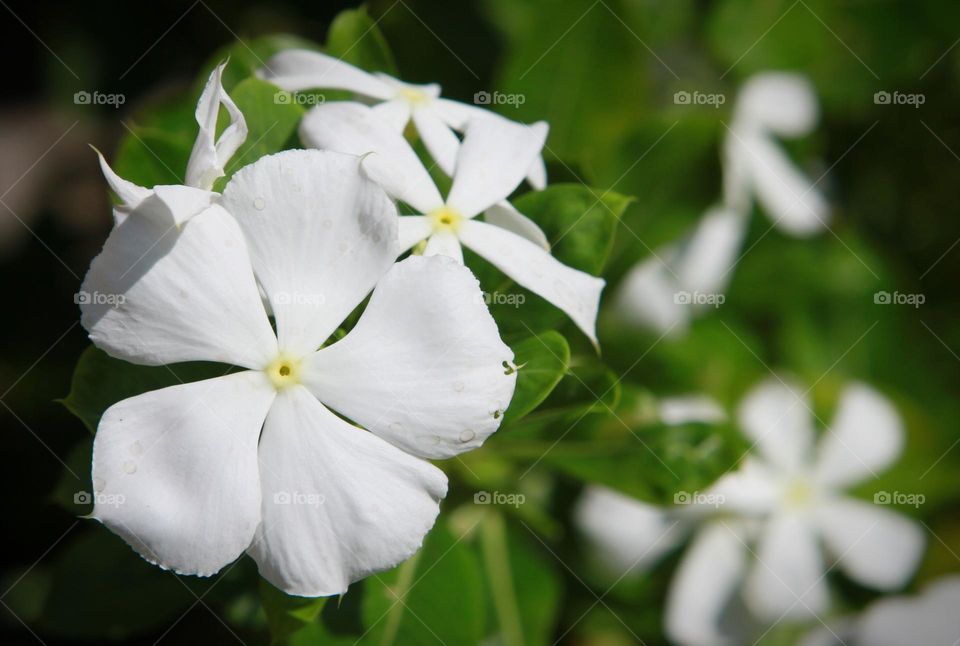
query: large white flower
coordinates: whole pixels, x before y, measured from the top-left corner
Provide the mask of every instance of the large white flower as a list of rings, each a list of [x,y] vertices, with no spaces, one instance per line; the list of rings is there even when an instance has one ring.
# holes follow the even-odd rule
[[[433,524],[448,483],[443,473],[421,458],[445,458],[476,447],[498,428],[516,383],[512,352],[501,340],[471,272],[448,257],[413,257],[395,265],[396,207],[379,187],[362,175],[356,157],[321,151],[288,151],[263,158],[237,172],[226,187],[222,201],[187,220],[175,240],[157,237],[157,221],[130,217],[117,226],[85,280],[86,289],[125,296],[115,307],[94,302],[83,306],[82,321],[96,345],[116,357],[148,366],[205,359],[241,368],[218,378],[166,388],[118,402],[104,413],[94,443],[93,479],[98,498],[93,514],[148,560],[181,573],[212,575],[246,551],[256,560],[264,577],[288,593],[309,596],[341,594],[352,581],[410,557]],[[323,344],[376,285],[357,324],[339,342]],[[275,333],[257,291],[259,282],[275,315]],[[125,271],[144,251],[144,239],[152,242],[133,272]]]
[[[472,117],[490,114],[486,109],[440,97],[440,85],[434,84],[409,84],[383,73],[368,73],[345,62],[322,53],[300,49],[290,49],[277,54],[256,74],[287,91],[299,91],[313,89],[334,89],[352,91],[357,98],[374,104],[373,110],[397,131],[402,133],[408,123],[412,121],[431,156],[441,165],[452,165],[456,157],[459,141],[455,132],[464,132]],[[526,178],[535,189],[543,189],[546,184],[546,169],[542,158],[538,153],[526,170]]]
[[[170,227],[179,227],[187,220],[216,202],[219,196],[211,190],[215,181],[224,175],[224,167],[246,139],[248,131],[244,117],[222,86],[222,74],[226,63],[221,63],[212,72],[199,98],[195,113],[199,129],[187,166],[184,185],[160,185],[149,188],[142,187],[120,177],[111,169],[101,154],[98,154],[102,171],[109,185],[121,201],[114,209],[115,224],[119,224],[131,213],[136,211],[145,217],[150,217],[166,223]],[[217,138],[217,121],[221,104],[227,110],[230,122]]]
[[[885,597],[873,603],[859,616],[831,622],[808,635],[802,642],[802,646],[908,646],[956,646],[960,641],[960,576],[950,575],[928,584],[920,595],[913,597]]]
[[[589,494],[577,515],[586,532],[600,545],[616,545],[618,563],[645,562],[679,542],[679,528],[698,529],[674,576],[667,601],[666,629],[672,640],[684,644],[720,644],[730,642],[720,625],[725,610],[738,588],[749,611],[766,623],[809,619],[826,611],[829,600],[825,574],[835,565],[858,583],[885,591],[904,585],[915,569],[925,544],[919,524],[897,513],[847,496],[842,491],[888,467],[901,451],[902,429],[898,414],[882,396],[862,383],[849,386],[842,395],[833,424],[815,448],[809,401],[796,387],[772,380],[760,385],[746,397],[739,411],[739,424],[761,454],[745,460],[741,468],[722,478],[707,491],[682,497],[689,505],[668,510],[623,498],[611,503],[609,494]],[[591,509],[599,498],[618,507],[616,522],[605,522]],[[835,561],[827,565],[820,547],[821,542]]]
[[[398,254],[427,239],[425,255],[444,254],[463,261],[461,244],[479,254],[513,280],[564,311],[596,345],[595,324],[603,280],[560,263],[536,239],[537,226],[504,201],[519,184],[531,159],[541,150],[546,133],[546,124],[524,126],[492,114],[473,119],[467,127],[465,137],[450,168],[453,176],[450,192],[445,199],[410,145],[367,106],[350,102],[336,102],[316,107],[304,117],[300,129],[301,139],[309,146],[364,155],[363,169],[392,195],[422,214],[400,217]],[[475,217],[493,207],[500,217],[482,222]]]
[[[711,208],[683,241],[660,249],[630,269],[617,295],[617,309],[628,322],[660,331],[685,332],[694,317],[718,303],[730,280],[740,252],[754,201],[761,205],[776,227],[793,236],[807,236],[823,229],[829,219],[829,206],[820,191],[793,163],[775,137],[799,137],[812,131],[818,119],[818,101],[811,85],[803,76],[785,73],[762,73],[749,79],[739,94],[732,122],[723,141],[723,196],[721,204]]]

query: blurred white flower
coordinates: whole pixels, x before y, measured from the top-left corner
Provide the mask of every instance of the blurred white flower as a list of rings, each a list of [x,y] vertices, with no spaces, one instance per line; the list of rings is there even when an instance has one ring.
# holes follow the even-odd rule
[[[366,106],[351,102],[335,102],[316,107],[305,116],[300,127],[301,138],[308,146],[365,156],[362,168],[392,196],[413,208],[418,215],[400,217],[398,255],[425,240],[424,255],[443,254],[464,262],[461,244],[480,255],[517,283],[535,293],[566,313],[596,346],[596,317],[604,280],[560,263],[523,226],[530,221],[505,201],[521,182],[530,162],[541,150],[548,129],[543,122],[528,127],[492,114],[471,119],[453,165],[452,187],[445,199],[410,144]],[[476,217],[492,208],[498,206],[499,218],[480,221]]]
[[[145,393],[110,406],[100,421],[93,449],[93,481],[98,500],[123,499],[123,505],[95,505],[93,514],[147,560],[180,573],[211,575],[247,551],[268,581],[292,595],[321,596],[343,593],[352,581],[399,563],[415,552],[435,520],[448,485],[444,474],[424,459],[450,457],[479,446],[500,425],[516,384],[516,371],[503,369],[513,359],[483,301],[476,278],[465,267],[446,257],[414,257],[395,264],[396,207],[381,189],[361,174],[357,158],[330,152],[297,150],[266,156],[234,174],[221,201],[185,222],[175,241],[156,237],[160,222],[131,216],[117,226],[83,282],[86,291],[125,296],[115,305],[93,302],[82,305],[82,323],[96,345],[114,357],[149,366],[201,360],[224,363],[224,376]],[[339,342],[322,344],[374,289],[358,322]],[[258,281],[275,315],[276,333],[260,300]]]
[[[644,560],[646,551],[656,555],[678,541],[678,529],[697,530],[671,582],[666,611],[666,630],[672,641],[693,645],[730,643],[732,636],[723,632],[722,620],[738,589],[749,612],[764,623],[805,620],[820,616],[829,606],[826,574],[835,565],[852,579],[873,589],[892,590],[903,586],[915,570],[925,543],[920,524],[896,512],[846,496],[843,491],[888,467],[900,454],[903,432],[899,416],[886,399],[864,384],[853,384],[844,390],[832,425],[815,447],[809,402],[800,389],[773,379],[758,386],[746,396],[738,412],[739,426],[754,443],[759,455],[746,458],[739,469],[723,477],[702,494],[683,496],[684,506],[662,509],[633,500],[634,512],[624,499],[617,515],[605,517],[582,510],[577,514],[586,533],[603,546],[636,542],[631,551],[621,547],[622,557]],[[835,562],[827,565],[821,552],[821,542]],[[623,526],[629,528],[629,537],[622,536]],[[591,493],[584,505],[597,497]]]
[[[911,646],[920,645],[926,646],[956,646],[960,639],[960,576],[951,575],[928,584],[920,595],[913,597],[900,596],[883,598],[873,603],[860,615],[831,622],[808,635],[802,642],[801,646]]]
[[[374,104],[372,109],[397,132],[402,133],[408,123],[412,121],[427,149],[438,164],[451,166],[456,158],[459,141],[455,132],[464,132],[471,119],[478,115],[490,114],[483,108],[440,97],[440,86],[434,83],[421,85],[406,83],[383,73],[369,73],[331,56],[318,52],[300,49],[290,49],[276,54],[257,72],[258,76],[288,91],[299,91],[313,89],[334,89],[352,91],[357,98]],[[546,168],[539,153],[525,170],[527,179],[534,188],[541,189],[546,186]]]
[[[246,139],[248,131],[244,117],[222,86],[222,75],[225,61],[213,70],[200,96],[195,113],[199,129],[187,166],[184,185],[160,185],[149,188],[141,187],[120,177],[113,171],[99,152],[100,165],[107,182],[121,202],[114,209],[115,224],[120,224],[132,212],[166,223],[170,228],[180,226],[187,220],[215,203],[219,195],[211,191],[215,181],[224,175],[224,167]],[[231,121],[216,138],[217,120],[221,104],[225,107]]]
[[[812,131],[819,117],[815,93],[808,80],[798,75],[785,73],[763,73],[750,78],[741,91],[723,145],[723,198],[721,204],[710,209],[684,240],[656,251],[631,269],[617,294],[616,308],[626,321],[662,332],[684,333],[695,316],[721,302],[740,252],[754,201],[758,202],[776,226],[790,235],[806,236],[825,228],[829,215],[828,204],[815,185],[798,170],[778,143],[775,137],[799,137]]]

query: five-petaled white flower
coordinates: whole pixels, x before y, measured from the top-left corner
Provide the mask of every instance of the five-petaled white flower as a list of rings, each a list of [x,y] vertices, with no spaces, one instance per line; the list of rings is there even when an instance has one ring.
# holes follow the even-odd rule
[[[697,313],[706,312],[726,289],[738,259],[754,201],[758,202],[776,227],[793,236],[808,236],[828,226],[829,206],[817,187],[796,168],[774,137],[798,137],[812,132],[818,118],[817,98],[811,84],[802,76],[785,73],[761,73],[749,79],[739,94],[732,123],[727,129],[723,145],[723,195],[721,203],[710,208],[693,230],[682,241],[657,250],[652,256],[638,263],[627,275],[617,296],[617,309],[628,321],[664,332],[683,332]]]
[[[215,181],[225,174],[224,167],[246,139],[248,131],[243,114],[222,87],[222,74],[226,64],[224,61],[213,70],[201,94],[195,112],[199,130],[188,162],[184,185],[160,185],[149,188],[142,187],[120,177],[109,167],[102,154],[98,154],[102,171],[109,185],[121,202],[114,208],[115,224],[120,224],[134,209],[142,216],[151,217],[164,222],[170,227],[179,227],[190,218],[217,202],[219,195],[212,190]],[[226,108],[231,122],[216,137],[217,121],[221,104]]]
[[[96,504],[92,515],[122,537],[146,559],[178,572],[210,576],[247,551],[267,580],[292,595],[317,596],[343,593],[351,582],[410,557],[433,524],[448,485],[443,473],[422,458],[446,458],[476,447],[498,428],[516,383],[512,351],[504,345],[469,270],[447,257],[413,257],[395,265],[396,207],[384,192],[360,172],[356,156],[302,149],[264,157],[234,174],[221,201],[189,219],[172,240],[159,235],[163,224],[131,215],[118,225],[85,279],[86,290],[125,294],[120,305],[84,304],[81,319],[95,344],[113,356],[139,364],[160,365],[199,360],[220,362],[241,368],[220,377],[149,392],[114,404],[102,417],[94,443],[93,488],[121,505]],[[372,294],[356,325],[338,342],[325,343],[373,288]],[[259,282],[276,318],[274,332],[258,291]]]
[[[408,123],[412,121],[431,156],[441,165],[452,165],[456,158],[459,141],[455,132],[464,132],[471,118],[490,114],[486,109],[440,97],[440,86],[434,83],[421,85],[406,83],[383,73],[369,73],[323,53],[300,49],[291,49],[275,54],[257,74],[287,91],[299,91],[313,89],[334,89],[351,91],[360,99],[374,103],[373,110],[397,132],[402,133]],[[541,189],[546,186],[546,168],[539,152],[526,170],[527,179],[534,188]]]
[[[319,106],[305,116],[300,127],[301,138],[308,146],[364,155],[363,169],[391,195],[415,209],[418,215],[400,217],[398,254],[427,239],[424,255],[443,254],[463,261],[461,244],[476,252],[512,279],[565,312],[596,346],[595,326],[600,294],[606,281],[558,262],[530,230],[540,230],[505,201],[520,183],[531,159],[541,150],[546,133],[546,124],[522,125],[492,114],[471,120],[452,167],[452,185],[445,200],[410,144],[373,112],[372,108],[353,102],[336,102]],[[475,216],[493,208],[502,217],[481,222]]]
[[[857,583],[887,591],[903,586],[916,568],[924,546],[923,531],[915,521],[893,511],[848,497],[841,491],[888,467],[900,453],[903,433],[898,414],[882,396],[862,383],[849,386],[842,394],[834,422],[814,450],[814,433],[807,396],[794,386],[771,380],[760,385],[747,396],[739,411],[740,425],[763,457],[748,457],[737,471],[724,476],[705,493],[684,497],[685,506],[665,510],[603,490],[590,490],[577,509],[579,524],[600,545],[608,547],[621,569],[648,563],[679,542],[691,528],[700,528],[677,569],[667,598],[666,629],[671,639],[683,644],[717,644],[730,642],[720,625],[724,612],[742,582],[742,598],[750,612],[765,623],[808,619],[822,615],[830,603],[825,574],[836,565]],[[821,553],[820,541],[836,561],[828,567]]]

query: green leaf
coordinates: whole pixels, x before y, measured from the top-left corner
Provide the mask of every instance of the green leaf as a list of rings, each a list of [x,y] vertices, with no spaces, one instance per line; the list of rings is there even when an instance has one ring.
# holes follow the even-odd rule
[[[309,626],[317,623],[318,618],[326,603],[327,598],[307,598],[288,595],[276,588],[264,579],[260,578],[260,600],[266,615],[273,643],[285,643],[298,633]]]
[[[385,38],[365,8],[343,10],[339,13],[332,22],[328,31],[325,49],[328,54],[367,71],[378,71],[397,76],[396,64]]]
[[[565,338],[555,331],[549,331],[526,339],[512,346],[515,356],[514,363],[519,367],[516,388],[503,422],[504,425],[520,419],[535,409],[541,404],[560,381],[568,369],[570,360],[570,350]]]
[[[438,522],[428,536],[421,550],[405,563],[390,571],[366,579],[363,606],[364,623],[369,632],[362,642],[384,646],[395,644],[431,644],[439,641],[450,644],[476,644],[482,640],[485,618],[482,573],[477,557],[467,545],[453,537],[442,522]]]
[[[216,377],[226,374],[231,369],[223,364],[195,362],[156,367],[135,365],[109,356],[94,346],[90,346],[81,355],[73,374],[70,393],[62,401],[66,408],[79,418],[91,432],[95,432],[101,416],[105,410],[118,401],[150,391],[174,385]]]
[[[508,523],[500,512],[491,510],[481,521],[480,540],[483,563],[494,611],[492,615],[499,643],[505,646],[518,646],[551,643],[561,595],[561,577],[557,574],[554,561],[548,561],[529,529],[519,529]]]
[[[255,161],[261,157],[294,147],[298,147],[297,130],[300,121],[305,111],[303,107],[293,100],[293,95],[265,81],[255,78],[248,78],[237,85],[231,92],[231,96],[245,117],[249,132],[246,140],[225,168],[225,176],[218,180],[218,187],[222,188],[236,170]],[[221,118],[222,126],[227,120]]]

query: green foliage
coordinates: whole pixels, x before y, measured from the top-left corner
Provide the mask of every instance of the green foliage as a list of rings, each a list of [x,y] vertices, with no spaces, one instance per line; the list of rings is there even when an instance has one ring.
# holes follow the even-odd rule
[[[509,408],[505,414],[503,424],[506,425],[520,419],[535,409],[549,394],[561,379],[569,366],[570,352],[567,342],[559,333],[551,331],[525,339],[512,347],[515,355],[514,362],[518,367],[518,375],[516,387]]]

